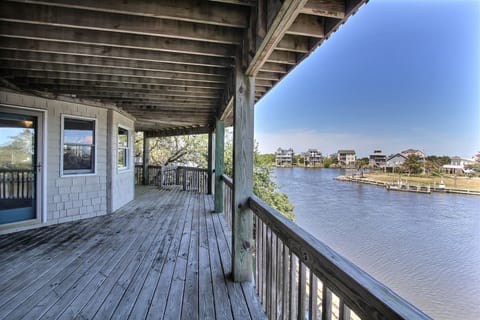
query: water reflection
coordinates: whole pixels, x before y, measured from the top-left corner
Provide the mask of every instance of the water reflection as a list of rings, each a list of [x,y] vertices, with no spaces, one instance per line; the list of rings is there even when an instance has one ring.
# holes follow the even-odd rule
[[[277,180],[294,204],[297,223],[369,273],[436,319],[480,319],[479,299],[480,295],[480,219],[479,215],[480,197],[458,195],[434,194],[429,195],[387,191],[381,188],[335,181],[333,178],[342,173],[337,170],[325,169],[276,169]]]

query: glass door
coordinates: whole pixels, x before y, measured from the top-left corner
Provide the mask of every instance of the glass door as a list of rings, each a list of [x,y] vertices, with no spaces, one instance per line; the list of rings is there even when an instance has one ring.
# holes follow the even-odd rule
[[[21,111],[17,113],[11,113],[6,111],[12,110],[0,106],[0,225],[10,223],[28,220],[37,219],[38,200],[37,197],[40,185],[38,180],[41,176],[40,163],[38,153],[40,145],[38,130],[41,117],[32,112],[26,111]]]

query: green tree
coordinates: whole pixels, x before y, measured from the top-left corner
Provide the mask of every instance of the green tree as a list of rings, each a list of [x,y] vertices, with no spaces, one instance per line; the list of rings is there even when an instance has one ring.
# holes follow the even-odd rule
[[[207,165],[208,135],[205,134],[201,135],[191,135],[164,137],[152,138],[150,140],[150,164],[155,165],[166,166],[170,164],[193,165],[200,167],[206,167]],[[136,138],[136,156],[141,156],[143,152],[143,133],[137,133]]]
[[[304,163],[304,157],[302,155],[298,154],[296,155],[294,155],[294,164],[299,165],[303,165]]]
[[[358,159],[355,162],[355,167],[357,170],[361,170],[361,175],[363,178],[364,170],[364,169],[368,167],[369,165],[369,159],[365,157],[364,158]]]
[[[295,220],[294,210],[294,206],[289,200],[287,195],[279,191],[280,187],[273,180],[273,170],[268,158],[262,156],[258,150],[258,145],[256,145],[254,151],[254,161],[253,184],[254,182],[253,190],[254,194],[260,198],[273,208],[277,210],[289,219],[293,221]],[[231,140],[227,140],[225,144],[225,174],[231,177],[233,176],[233,146]]]
[[[435,156],[431,155],[431,156],[426,157],[425,165],[426,173],[429,175],[441,175],[442,173],[442,169],[443,165],[450,164],[451,160],[450,157],[446,156]]]
[[[404,162],[403,164],[403,168],[407,171],[409,175],[412,174],[416,174],[421,172],[422,170],[422,164],[421,160],[419,156],[414,154],[410,154]]]
[[[4,143],[0,145],[0,166],[4,168],[19,169],[26,169],[31,168],[32,164],[32,156],[34,152],[34,133],[33,129],[26,128],[22,129],[19,128],[15,131],[18,132],[16,135],[7,137]]]
[[[329,168],[333,163],[332,159],[330,157],[326,157],[328,158],[325,158],[323,162],[324,168]]]
[[[275,154],[260,154],[258,155],[259,161],[260,161],[265,165],[274,165],[275,163],[275,158],[276,158]]]

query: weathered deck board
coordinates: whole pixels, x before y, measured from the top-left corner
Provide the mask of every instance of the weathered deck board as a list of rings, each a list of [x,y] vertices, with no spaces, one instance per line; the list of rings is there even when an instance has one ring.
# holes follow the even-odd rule
[[[138,189],[137,199],[114,214],[95,218],[8,235],[0,236],[0,285],[0,319],[70,319],[74,318],[103,319],[257,319],[265,317],[251,284],[237,284],[230,281],[231,267],[231,235],[221,214],[212,214],[213,200],[211,196],[192,192],[160,190],[151,187]]]

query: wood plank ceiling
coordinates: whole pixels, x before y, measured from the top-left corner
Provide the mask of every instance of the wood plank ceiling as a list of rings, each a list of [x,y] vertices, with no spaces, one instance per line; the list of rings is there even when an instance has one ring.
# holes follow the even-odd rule
[[[212,129],[216,117],[222,117],[231,125],[231,107],[235,60],[240,58],[247,74],[256,76],[255,97],[257,101],[328,37],[367,0],[184,0],[35,0],[9,1],[1,0],[0,5],[0,76],[3,81],[27,92],[62,95],[114,104],[136,117],[136,130],[158,135],[207,132]]]

